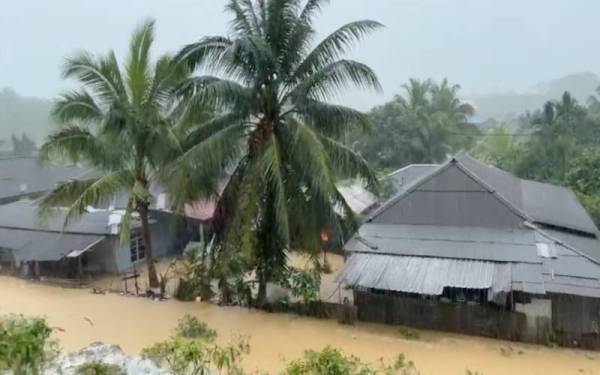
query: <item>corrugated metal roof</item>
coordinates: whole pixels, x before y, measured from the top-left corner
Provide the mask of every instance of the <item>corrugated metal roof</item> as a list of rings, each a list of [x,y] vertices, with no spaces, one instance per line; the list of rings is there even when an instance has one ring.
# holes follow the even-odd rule
[[[551,184],[521,179],[507,172],[481,162],[465,154],[456,157],[457,161],[493,188],[503,197],[536,221],[542,223],[550,224],[596,234],[597,228],[573,192],[567,188]]]
[[[397,211],[391,216],[382,214],[392,209],[399,201],[412,194],[429,193],[428,197],[417,202],[421,205],[425,202],[435,200],[436,195],[454,193],[452,201],[462,202],[462,209],[454,210],[453,206],[443,205],[439,202],[431,207],[424,207],[419,211],[406,211],[408,217],[401,223],[408,224],[423,224],[424,218],[444,217],[444,211],[450,211],[456,218],[456,225],[470,225],[466,218],[477,214],[478,206],[486,203],[479,198],[478,191],[486,191],[495,196],[523,220],[537,222],[585,232],[596,235],[599,231],[572,191],[563,187],[521,179],[507,172],[485,164],[463,153],[444,165],[429,170],[412,184],[386,203],[370,217],[373,221],[386,222],[398,216]],[[455,172],[449,173],[441,173],[449,169],[451,165],[455,165],[473,178],[471,185],[466,185],[468,181]],[[473,182],[480,184],[480,189],[474,189]],[[500,210],[494,210],[494,215],[499,215]],[[413,217],[416,222],[409,222]],[[493,211],[487,209],[488,215]],[[437,223],[443,226],[447,223]],[[464,216],[466,220],[459,220]],[[505,219],[501,223],[508,223]]]
[[[52,189],[59,183],[84,176],[89,170],[76,166],[66,166],[46,163],[42,165],[36,158],[13,158],[9,159],[0,159],[0,199],[3,199],[20,196],[24,194],[41,193]]]
[[[354,213],[359,214],[363,213],[374,206],[377,202],[377,198],[370,192],[359,182],[355,182],[348,185],[339,185],[337,188],[338,190]]]
[[[388,177],[391,180],[398,192],[401,192],[409,188],[413,184],[425,176],[437,169],[440,166],[437,164],[411,164],[395,171],[389,174]]]
[[[92,235],[59,233],[38,231],[7,229],[0,228],[0,248],[8,250],[9,252],[16,261],[53,261],[60,260],[68,254],[74,251],[82,251],[104,239],[104,236]]]
[[[541,259],[537,256],[535,234],[530,230],[511,230],[484,228],[477,230],[466,227],[448,227],[405,225],[387,225],[366,223],[361,226],[357,237],[350,240],[345,246],[346,251],[354,252],[377,253],[383,254],[419,256],[506,262],[518,262],[541,263]]]
[[[40,218],[38,212],[38,207],[33,201],[23,200],[3,205],[0,205],[0,227],[5,228],[24,229],[45,231],[78,233],[83,234],[109,234],[108,219],[111,213],[108,211],[99,211],[86,213],[76,220],[66,228],[64,228],[64,220],[66,216],[66,210],[58,210],[52,215],[44,220]]]
[[[441,295],[445,287],[450,287],[480,289],[488,289],[493,287],[497,290],[510,290],[509,280],[506,276],[505,264],[491,262],[455,260],[438,258],[429,258],[402,256],[394,256],[363,254],[352,254],[343,272],[338,276],[337,281],[348,285],[385,290],[432,295]]]

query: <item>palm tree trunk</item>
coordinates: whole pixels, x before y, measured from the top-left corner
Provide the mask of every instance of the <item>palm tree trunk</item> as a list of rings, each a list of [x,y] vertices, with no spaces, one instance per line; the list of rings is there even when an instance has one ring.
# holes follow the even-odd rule
[[[258,308],[262,308],[266,306],[267,304],[267,278],[265,273],[264,270],[258,269],[257,272],[259,286],[258,284],[257,305]]]
[[[143,205],[138,208],[138,212],[140,216],[142,227],[142,237],[144,242],[145,250],[145,255],[147,267],[148,274],[149,288],[153,290],[153,291],[159,288],[159,282],[152,254],[151,241],[151,236],[148,217],[148,207]]]

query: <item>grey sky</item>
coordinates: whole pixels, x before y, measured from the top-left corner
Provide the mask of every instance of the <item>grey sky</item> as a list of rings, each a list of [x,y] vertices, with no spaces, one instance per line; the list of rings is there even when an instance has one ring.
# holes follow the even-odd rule
[[[541,81],[552,79],[572,72],[600,70],[600,51],[598,47],[597,17],[600,12],[600,1],[594,0],[332,0],[330,6],[326,7],[317,24],[320,33],[324,34],[349,21],[366,18],[378,20],[387,26],[352,52],[351,56],[370,64],[379,75],[385,90],[384,95],[349,95],[341,100],[364,109],[382,102],[400,90],[400,85],[410,77],[431,77],[439,79],[447,76],[451,81],[462,85],[464,94],[511,90],[522,91]],[[143,19],[149,17],[157,19],[157,52],[171,51],[204,35],[225,33],[229,16],[222,11],[226,0],[0,0],[0,87],[11,86],[21,94],[33,96],[52,97],[69,85],[60,79],[60,66],[65,56],[80,48],[100,53],[113,48],[122,57],[132,30]]]

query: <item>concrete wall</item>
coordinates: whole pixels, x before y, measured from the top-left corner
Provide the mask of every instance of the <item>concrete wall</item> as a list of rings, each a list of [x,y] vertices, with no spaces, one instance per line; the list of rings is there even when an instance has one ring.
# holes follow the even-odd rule
[[[552,301],[549,299],[544,299],[532,298],[530,303],[515,303],[515,311],[525,314],[527,323],[526,333],[529,337],[525,337],[525,341],[530,341],[534,342],[547,341],[551,338],[552,326]]]

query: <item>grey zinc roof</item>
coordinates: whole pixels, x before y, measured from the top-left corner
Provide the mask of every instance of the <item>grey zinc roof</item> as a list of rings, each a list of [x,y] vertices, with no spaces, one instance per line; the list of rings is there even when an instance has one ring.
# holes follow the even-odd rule
[[[427,175],[439,167],[439,164],[411,164],[395,171],[390,173],[388,177],[392,182],[396,188],[398,192],[404,191],[414,183],[423,177]]]
[[[482,217],[478,209],[491,204],[490,199],[483,199],[482,192],[487,191],[523,220],[595,234],[599,231],[572,191],[566,188],[549,184],[520,179],[507,172],[481,162],[463,153],[440,167],[429,166],[426,172],[409,184],[373,214],[370,218],[383,223],[392,218],[384,213],[388,210],[392,210],[395,204],[408,196],[413,195],[423,203],[430,202],[430,207],[410,213],[410,217],[403,217],[402,224],[423,224],[425,220],[440,219],[439,225],[446,225],[443,218],[446,211],[458,220],[462,217],[465,225],[470,225],[469,218],[474,215],[480,216],[475,220],[486,225],[508,223],[507,218],[502,219],[498,215],[504,211],[497,209],[485,208],[486,215]],[[443,193],[446,197],[453,193],[454,198],[445,200],[461,202],[463,209],[458,212],[458,217],[445,202],[432,203]],[[469,182],[457,170],[462,171],[473,179]],[[395,211],[392,215],[397,220],[398,215]],[[452,164],[458,168],[452,169]],[[376,219],[379,215],[383,218]]]
[[[462,165],[488,185],[504,198],[536,222],[592,233],[597,233],[597,228],[572,191],[564,187],[528,180],[520,179],[507,172],[481,162],[468,155],[464,154],[456,157],[456,161]]]
[[[10,159],[0,159],[0,199],[4,199],[22,196],[25,194],[31,194],[44,192],[53,188],[59,183],[73,179],[80,178],[88,173],[87,170],[77,166],[68,166],[52,164],[41,164],[36,158],[12,158]]]
[[[535,235],[531,230],[515,230],[484,228],[473,229],[466,227],[461,227],[414,225],[391,225],[366,223],[361,226],[358,234],[345,245],[345,249],[350,252],[361,252],[394,255],[404,255],[492,261],[513,261],[535,263],[542,263],[536,254]]]
[[[95,235],[62,233],[35,231],[13,229],[9,230],[0,228],[0,248],[10,250],[15,261],[56,261],[61,259],[73,251],[79,251],[87,249],[102,240],[104,236]]]
[[[109,234],[109,229],[108,222],[110,211],[104,211],[90,212],[83,215],[64,229],[64,220],[66,216],[66,210],[58,209],[55,214],[43,219],[39,217],[38,211],[38,207],[33,201],[27,200],[22,200],[0,206],[0,228],[11,229],[20,229],[36,231],[61,232],[66,232],[80,234]]]

